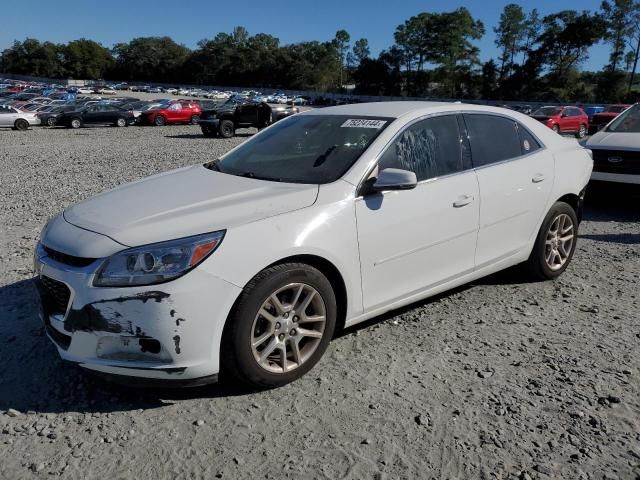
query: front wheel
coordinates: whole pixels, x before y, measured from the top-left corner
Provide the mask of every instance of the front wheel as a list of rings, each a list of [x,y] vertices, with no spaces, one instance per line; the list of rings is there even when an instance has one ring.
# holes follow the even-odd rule
[[[127,121],[126,119],[121,117],[117,119],[116,124],[117,127],[126,127],[127,125]]]
[[[80,119],[74,118],[76,119],[72,119],[70,123],[71,128],[76,129],[80,128],[82,126],[82,122]]]
[[[587,126],[583,124],[581,125],[580,126],[579,130],[576,135],[576,136],[578,139],[582,139],[586,137],[587,133]]]
[[[556,202],[549,211],[542,224],[532,251],[527,262],[527,268],[534,277],[541,280],[554,279],[563,273],[569,265],[575,251],[578,233],[578,222],[576,212],[569,204],[562,202]]]
[[[243,291],[225,328],[222,344],[222,360],[223,374],[229,374],[238,380],[253,387],[270,388],[284,385],[304,375],[317,363],[327,348],[335,330],[337,311],[335,294],[328,279],[314,267],[299,263],[287,263],[265,269],[250,281]]]
[[[560,129],[558,125],[554,125],[552,128],[553,131],[558,134],[560,133]]]
[[[164,116],[160,115],[157,115],[154,120],[154,124],[157,126],[163,126],[166,124],[166,120]]]
[[[226,138],[232,138],[235,132],[234,122],[230,120],[222,120],[219,124],[218,130],[221,137]]]
[[[46,122],[49,127],[52,127],[56,125],[56,119],[53,117],[49,117]]]

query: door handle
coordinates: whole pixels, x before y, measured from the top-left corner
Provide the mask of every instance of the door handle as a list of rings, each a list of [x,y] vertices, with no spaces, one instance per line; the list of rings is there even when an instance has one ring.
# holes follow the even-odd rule
[[[459,208],[463,207],[472,203],[474,199],[473,195],[462,195],[453,203],[453,207],[455,208]]]
[[[532,178],[532,182],[535,183],[539,183],[545,180],[545,178],[544,174],[539,173]]]

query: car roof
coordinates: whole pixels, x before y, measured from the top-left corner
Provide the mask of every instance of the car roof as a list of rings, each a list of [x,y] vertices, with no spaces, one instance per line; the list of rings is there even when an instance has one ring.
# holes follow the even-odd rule
[[[372,116],[398,118],[410,113],[425,112],[438,109],[442,107],[454,105],[453,103],[446,102],[396,101],[398,102],[382,102],[350,104],[311,110],[303,113],[306,114],[345,115]]]

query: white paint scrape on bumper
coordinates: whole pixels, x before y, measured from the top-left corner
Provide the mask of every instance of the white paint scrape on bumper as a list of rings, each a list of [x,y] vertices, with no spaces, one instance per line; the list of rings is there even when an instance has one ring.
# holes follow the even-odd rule
[[[183,381],[215,376],[219,370],[219,347],[225,321],[241,289],[209,273],[205,269],[197,268],[176,280],[161,284],[142,287],[112,288],[92,287],[93,277],[101,261],[83,268],[74,268],[61,264],[42,253],[40,247],[35,259],[42,320],[49,336],[57,347],[61,357],[97,372],[122,376],[171,381]]]

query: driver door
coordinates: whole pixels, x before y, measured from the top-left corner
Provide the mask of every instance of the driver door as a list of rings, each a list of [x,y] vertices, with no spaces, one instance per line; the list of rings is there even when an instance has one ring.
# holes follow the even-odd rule
[[[357,198],[355,203],[360,253],[364,310],[370,311],[445,283],[473,270],[479,220],[479,189],[476,174],[472,167],[466,139],[460,133],[458,115],[450,114],[423,119],[407,127],[384,152],[379,161],[377,171],[386,168],[398,168],[415,171],[419,184],[412,190],[390,191]]]

